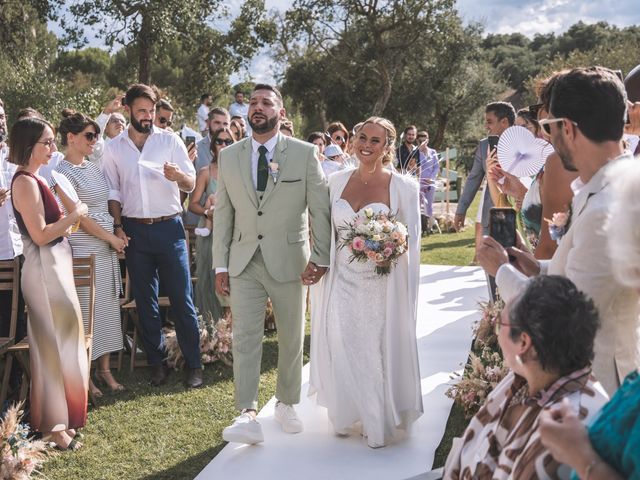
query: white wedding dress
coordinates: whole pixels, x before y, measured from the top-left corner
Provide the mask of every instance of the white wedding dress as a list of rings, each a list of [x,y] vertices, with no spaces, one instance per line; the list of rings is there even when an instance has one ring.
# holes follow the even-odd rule
[[[367,437],[367,443],[373,447],[383,446],[422,414],[422,404],[415,332],[419,254],[419,220],[418,184],[396,173],[391,181],[391,209],[381,202],[366,205],[376,212],[397,213],[398,219],[409,227],[409,251],[399,259],[389,275],[383,276],[376,275],[373,263],[350,262],[350,251],[346,248],[338,248],[342,242],[340,228],[359,214],[340,196],[352,173],[353,169],[335,173],[329,180],[332,210],[332,236],[331,265],[322,283],[312,289],[311,302],[312,334],[310,396],[317,393],[317,401],[326,408],[335,433],[343,434],[361,431]]]

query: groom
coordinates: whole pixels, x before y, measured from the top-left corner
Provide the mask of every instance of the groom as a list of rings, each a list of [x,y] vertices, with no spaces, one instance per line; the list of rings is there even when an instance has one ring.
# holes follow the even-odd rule
[[[256,416],[266,301],[271,298],[278,331],[279,346],[275,417],[286,433],[299,433],[304,428],[292,405],[300,401],[304,314],[304,286],[316,283],[323,275],[329,262],[330,238],[330,205],[327,185],[314,146],[279,134],[280,121],[286,114],[280,92],[274,86],[257,84],[250,98],[248,119],[253,135],[223,150],[219,158],[218,185],[213,234],[213,266],[216,271],[216,290],[220,295],[229,296],[233,319],[233,362],[236,405],[241,412],[232,425],[224,429],[223,437],[225,441],[253,444],[263,441],[262,430]],[[309,241],[309,215],[311,219],[311,248]]]

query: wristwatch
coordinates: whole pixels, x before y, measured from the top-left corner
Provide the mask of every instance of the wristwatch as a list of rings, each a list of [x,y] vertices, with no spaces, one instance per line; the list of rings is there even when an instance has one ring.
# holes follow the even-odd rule
[[[114,230],[119,228],[122,229],[123,227],[123,225],[121,224],[115,224],[115,222],[113,226]]]

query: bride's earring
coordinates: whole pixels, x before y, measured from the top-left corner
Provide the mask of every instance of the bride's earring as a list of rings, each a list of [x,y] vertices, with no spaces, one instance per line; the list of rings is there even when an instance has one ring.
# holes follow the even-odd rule
[[[516,363],[520,366],[523,366],[524,364],[524,363],[520,355],[516,355],[515,358]]]

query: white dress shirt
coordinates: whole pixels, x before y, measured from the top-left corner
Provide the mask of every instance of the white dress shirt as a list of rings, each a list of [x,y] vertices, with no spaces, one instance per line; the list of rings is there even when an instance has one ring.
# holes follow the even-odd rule
[[[242,117],[246,120],[247,120],[248,112],[248,105],[244,103],[241,104],[237,102],[235,102],[230,105],[229,110],[230,117],[238,116]]]
[[[209,109],[205,104],[201,104],[197,111],[197,118],[199,126],[200,132],[207,130],[207,123],[208,119]]]
[[[195,177],[195,170],[189,158],[184,144],[177,135],[154,126],[141,151],[136,146],[131,139],[127,129],[105,145],[102,167],[110,190],[108,199],[117,201],[122,205],[122,216],[137,218],[154,218],[182,213],[182,205],[180,199],[180,191],[176,182],[170,181],[163,176],[163,165],[167,162],[175,163],[183,173]]]
[[[22,254],[23,247],[19,230],[15,219],[10,196],[0,208],[0,260],[10,260]],[[11,181],[17,166],[8,162],[8,148],[5,143],[0,150],[0,188],[9,190],[11,187]]]

